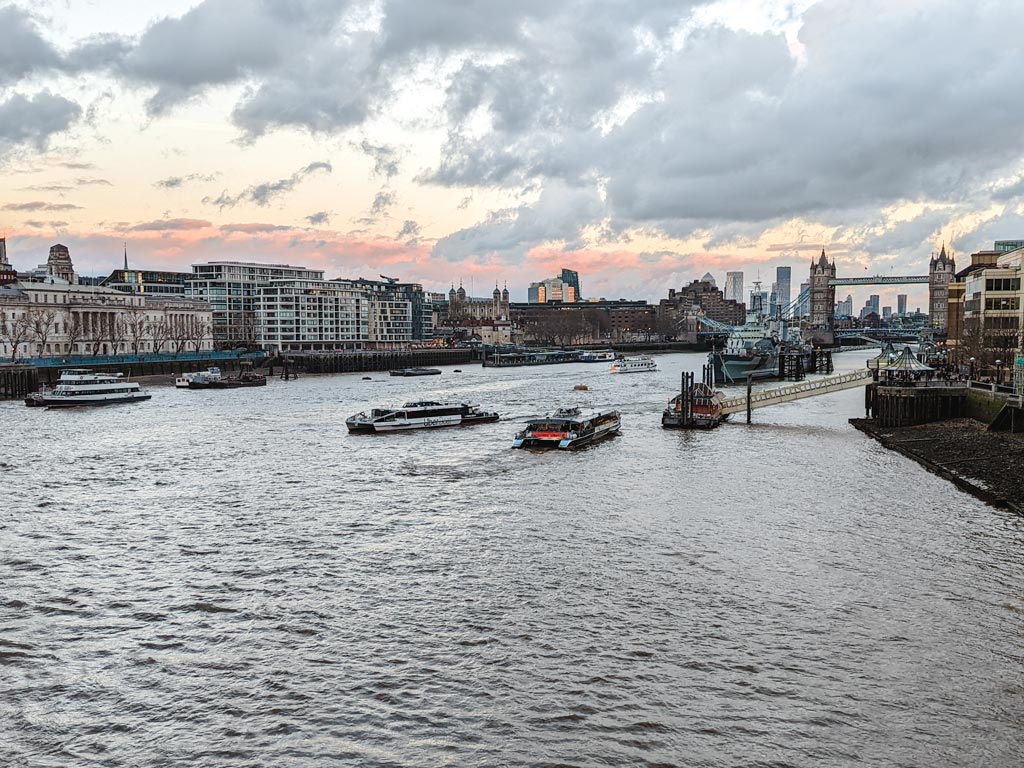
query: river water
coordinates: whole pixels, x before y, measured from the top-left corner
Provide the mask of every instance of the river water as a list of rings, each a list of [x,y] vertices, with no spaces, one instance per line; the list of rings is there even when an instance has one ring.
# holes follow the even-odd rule
[[[0,765],[9,766],[1020,766],[1024,758],[1024,520],[981,503],[853,430],[845,421],[864,412],[861,389],[754,412],[754,425],[730,424],[711,432],[663,432],[658,418],[683,369],[699,369],[699,354],[660,355],[658,373],[612,376],[601,364],[453,371],[428,379],[390,379],[386,374],[309,377],[260,389],[210,392],[156,387],[149,403],[82,411],[50,411],[0,403]],[[369,407],[434,396],[470,399],[502,412],[502,422],[467,429],[377,436],[347,435],[344,417]],[[575,453],[531,453],[509,449],[522,418],[577,401],[622,409],[622,436]],[[863,365],[864,353],[846,353],[844,365]]]

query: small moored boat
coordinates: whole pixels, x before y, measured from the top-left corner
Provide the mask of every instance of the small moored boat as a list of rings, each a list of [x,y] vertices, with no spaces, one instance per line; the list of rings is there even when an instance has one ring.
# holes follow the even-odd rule
[[[180,388],[189,388],[192,381],[209,381],[220,380],[222,376],[220,367],[210,367],[204,371],[183,373],[175,378],[175,387]]]
[[[364,433],[400,431],[455,426],[465,426],[499,421],[499,414],[495,412],[482,411],[478,405],[463,403],[446,403],[431,401],[408,402],[399,408],[375,408],[368,414],[364,412],[351,416],[345,421],[350,432]]]
[[[616,353],[612,350],[592,350],[579,353],[578,362],[593,363],[613,362],[616,358]]]
[[[402,369],[389,370],[390,376],[399,376],[406,377],[417,376],[438,375],[442,373],[442,371],[438,369],[426,368],[406,368]]]
[[[627,357],[613,362],[610,368],[610,373],[623,373],[646,372],[657,370],[657,366],[653,359],[647,356],[637,356],[635,357]]]
[[[530,421],[524,430],[517,434],[513,442],[513,448],[551,448],[556,447],[562,449],[577,448],[617,434],[621,427],[619,411],[613,410],[602,410],[582,411],[576,407],[559,409],[549,416]]]

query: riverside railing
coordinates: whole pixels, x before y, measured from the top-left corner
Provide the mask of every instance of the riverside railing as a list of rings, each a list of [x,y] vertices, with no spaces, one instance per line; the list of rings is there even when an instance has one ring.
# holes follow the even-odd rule
[[[58,355],[36,358],[19,358],[17,362],[41,368],[67,368],[79,366],[150,363],[157,363],[216,360],[234,360],[266,357],[264,353],[237,352],[230,350],[219,350],[217,351],[183,352],[178,354],[170,353],[155,353],[116,355]]]

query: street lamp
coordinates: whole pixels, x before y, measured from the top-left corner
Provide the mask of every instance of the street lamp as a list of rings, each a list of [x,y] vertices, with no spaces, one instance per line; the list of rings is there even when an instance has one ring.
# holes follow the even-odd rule
[[[1001,374],[1002,362],[1001,358],[996,360],[997,372],[997,385],[1001,385]]]
[[[975,358],[973,357],[969,358],[970,368],[969,379],[973,381],[974,375]]]

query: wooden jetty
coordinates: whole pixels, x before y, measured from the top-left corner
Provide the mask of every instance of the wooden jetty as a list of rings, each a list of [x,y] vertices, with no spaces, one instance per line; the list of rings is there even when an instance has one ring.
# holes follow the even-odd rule
[[[19,399],[39,390],[39,375],[36,366],[5,363],[0,365],[0,400],[9,399]]]

